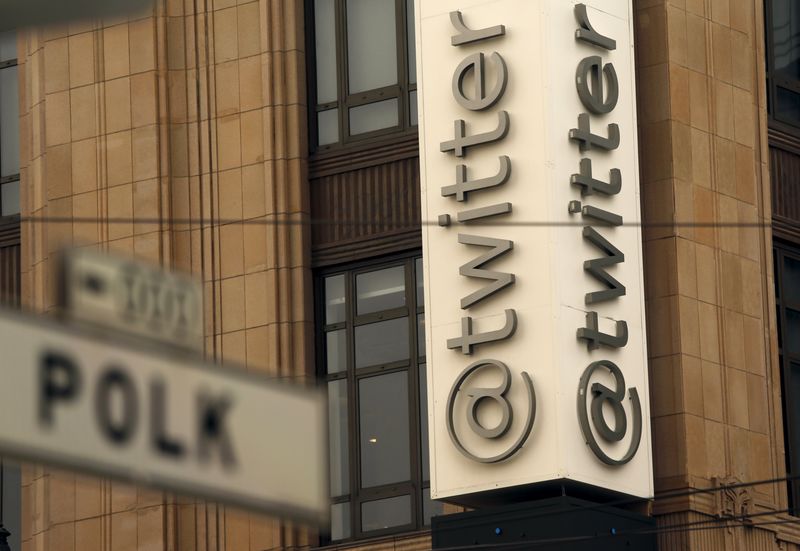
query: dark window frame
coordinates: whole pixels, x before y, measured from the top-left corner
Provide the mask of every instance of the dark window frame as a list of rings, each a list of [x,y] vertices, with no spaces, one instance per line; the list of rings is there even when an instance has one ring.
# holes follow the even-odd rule
[[[347,52],[347,27],[346,0],[335,0],[335,16],[337,79],[337,100],[320,105],[317,100],[317,72],[315,31],[316,23],[314,0],[305,0],[307,83],[309,114],[308,118],[309,146],[312,153],[342,150],[343,152],[370,142],[395,139],[418,134],[417,125],[410,122],[410,93],[417,90],[417,83],[410,83],[408,72],[409,62],[408,58],[407,13],[406,0],[395,0],[395,22],[397,37],[397,58],[398,84],[353,94],[349,93],[349,70]],[[351,136],[349,113],[350,108],[398,98],[398,125]],[[331,144],[318,145],[318,113],[338,108],[339,141]]]
[[[0,176],[0,188],[5,185],[17,182],[20,182],[21,178],[19,171],[18,173],[9,175],[4,177]],[[0,60],[0,71],[14,67],[18,67],[18,54],[17,57],[12,59]],[[3,216],[0,216],[0,222],[11,221],[15,218],[19,219],[19,211],[11,214]],[[1,214],[3,209],[2,200],[2,196],[0,193],[0,212]]]
[[[332,505],[350,502],[350,537],[334,541],[327,535],[322,538],[322,544],[338,544],[428,529],[429,525],[425,525],[423,498],[424,491],[430,489],[430,480],[424,479],[421,444],[421,423],[428,421],[420,416],[420,366],[426,365],[426,356],[418,354],[418,342],[417,317],[424,312],[424,304],[417,304],[416,263],[422,256],[422,251],[417,250],[319,270],[315,277],[316,353],[318,380],[327,388],[328,383],[339,380],[347,380],[348,434],[348,473],[350,486],[348,495],[332,497]],[[404,372],[408,373],[410,481],[369,488],[361,488],[361,455],[359,445],[359,382],[370,377]],[[377,322],[403,318],[408,317],[409,329],[409,360],[360,368],[355,368],[355,328]],[[405,267],[406,306],[357,316],[355,281],[358,275],[401,265]],[[406,495],[411,495],[411,524],[366,532],[361,529],[361,505],[367,502]],[[326,325],[325,314],[325,279],[337,275],[345,275],[345,322]],[[346,371],[338,373],[327,374],[326,333],[346,329],[347,340]]]
[[[765,48],[766,64],[765,62],[768,121],[770,127],[791,135],[800,139],[800,119],[794,123],[787,120],[782,120],[775,115],[776,96],[778,88],[782,88],[800,94],[800,79],[791,79],[777,72],[775,68],[775,58],[774,35],[772,26],[773,16],[773,0],[765,0],[764,6],[765,36]]]
[[[788,301],[783,274],[784,270],[784,259],[788,257],[800,262],[800,246],[794,242],[776,237],[773,243],[773,259],[775,286],[776,320],[778,324],[777,331],[783,421],[786,470],[790,475],[800,472],[800,449],[793,449],[792,440],[792,434],[800,433],[800,424],[795,421],[789,413],[788,404],[793,401],[800,400],[800,396],[791,396],[792,363],[796,364],[800,369],[800,352],[792,352],[785,347],[787,326],[786,313],[787,308],[800,312],[800,301],[794,302]],[[789,507],[793,516],[800,516],[800,480],[787,480],[787,493],[789,500]],[[796,376],[800,376],[799,368]]]

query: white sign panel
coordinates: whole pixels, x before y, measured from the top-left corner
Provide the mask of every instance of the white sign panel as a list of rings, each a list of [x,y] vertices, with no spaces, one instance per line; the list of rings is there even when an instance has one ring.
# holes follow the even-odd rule
[[[0,416],[0,451],[23,459],[53,463],[219,501],[314,522],[326,519],[329,506],[327,491],[325,401],[321,393],[267,381],[243,371],[202,364],[191,364],[92,340],[38,318],[0,312],[0,399],[4,414]]]
[[[439,222],[424,228],[427,344],[433,497],[471,504],[516,487],[551,481],[569,481],[645,498],[653,495],[644,309],[637,150],[631,0],[418,0],[416,5],[423,218]]]
[[[72,319],[130,333],[202,352],[203,344],[203,297],[201,284],[188,276],[166,271],[161,268],[130,259],[112,256],[85,249],[76,249],[64,253],[63,262],[64,301],[65,313]]]

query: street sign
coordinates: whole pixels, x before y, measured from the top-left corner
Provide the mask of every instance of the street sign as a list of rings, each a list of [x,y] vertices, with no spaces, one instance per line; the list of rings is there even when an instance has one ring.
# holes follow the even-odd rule
[[[166,357],[86,337],[79,332],[46,319],[0,309],[0,434],[0,453],[26,460],[52,463],[102,476],[118,477],[134,482],[291,518],[323,523],[328,515],[325,399],[319,392],[271,382],[244,371]]]
[[[130,333],[201,352],[203,345],[203,297],[200,283],[187,276],[129,259],[112,256],[87,249],[75,249],[63,253],[63,299],[64,312],[70,319]]]
[[[153,7],[153,0],[3,0],[0,4],[0,32],[24,27],[66,22],[82,18],[94,18],[115,17],[142,12]]]

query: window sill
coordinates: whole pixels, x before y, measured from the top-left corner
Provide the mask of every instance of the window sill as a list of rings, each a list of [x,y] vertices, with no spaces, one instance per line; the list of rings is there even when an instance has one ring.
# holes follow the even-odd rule
[[[431,533],[430,529],[420,531],[380,537],[363,539],[355,541],[350,541],[342,543],[333,543],[325,546],[313,548],[309,551],[350,551],[365,550],[385,544],[394,544],[403,543],[402,548],[411,551],[417,549],[421,550],[426,549],[431,549]]]

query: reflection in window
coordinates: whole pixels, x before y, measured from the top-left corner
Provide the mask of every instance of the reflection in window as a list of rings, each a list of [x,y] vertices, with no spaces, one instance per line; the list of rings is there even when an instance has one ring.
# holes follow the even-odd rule
[[[405,370],[393,374],[367,378],[360,381],[359,390],[360,443],[361,455],[361,483],[363,487],[372,487],[410,480],[410,459],[408,451],[409,438],[408,407],[408,374]]]
[[[770,97],[768,104],[772,120],[795,126],[800,126],[800,4],[795,0],[767,0],[767,70],[767,80]]]
[[[405,269],[403,265],[391,268],[360,274],[356,277],[357,295],[357,310],[359,315],[388,310],[405,306]]]
[[[397,30],[395,6],[395,0],[347,0],[347,43],[349,90],[352,94],[398,84],[397,53]]]
[[[316,123],[312,138],[316,147],[326,147],[389,132],[406,130],[417,125],[416,87],[417,78],[414,9],[414,0],[313,0],[314,39],[312,44],[315,86],[309,87],[316,116],[311,119]]]
[[[349,464],[347,410],[348,412],[347,389],[346,380],[339,380],[328,383],[329,425],[330,445],[331,496],[336,497],[348,494],[349,485]]]
[[[776,72],[785,74],[794,79],[800,79],[800,6],[796,0],[772,0],[772,15],[771,19],[774,66]]]
[[[440,513],[439,504],[430,500],[425,359],[424,314],[421,259],[410,257],[371,266],[322,274],[318,281],[324,324],[319,329],[319,374],[328,382],[332,512],[330,541],[352,540],[384,533],[419,529],[429,524],[431,515]]]
[[[400,318],[395,320],[373,323],[355,328],[355,344],[356,368],[382,365],[407,360],[410,356],[408,348],[409,340],[408,318]]]
[[[362,524],[364,531],[373,531],[411,524],[411,497],[408,495],[368,502],[362,505]]]

